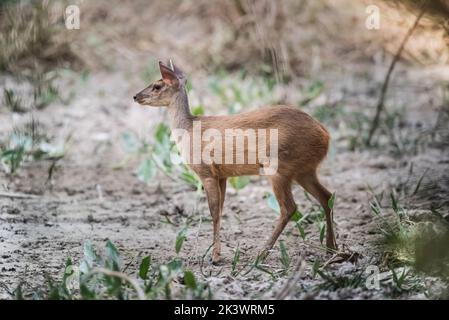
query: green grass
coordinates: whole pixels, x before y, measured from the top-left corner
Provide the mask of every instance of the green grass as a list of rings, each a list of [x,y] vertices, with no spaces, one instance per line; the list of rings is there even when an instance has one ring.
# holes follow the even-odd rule
[[[383,260],[384,264],[391,268],[406,266],[410,266],[417,272],[422,272],[429,275],[445,278],[449,277],[449,250],[447,244],[449,240],[449,223],[436,211],[430,211],[418,218],[413,218],[410,214],[410,210],[406,209],[399,201],[396,196],[392,193],[390,197],[389,211],[393,211],[392,215],[385,215],[386,209],[382,207],[378,198],[375,198],[371,203],[371,207],[372,211],[379,221],[379,230],[382,236],[379,241],[379,243],[383,250]]]
[[[15,128],[6,141],[0,142],[0,163],[5,171],[11,175],[15,174],[25,162],[44,160],[56,161],[64,157],[65,154],[69,145],[70,137],[68,137],[63,145],[53,145],[51,140],[46,134],[40,123],[32,117],[31,120],[21,127]]]
[[[46,288],[31,292],[27,290],[30,286],[24,278],[15,291],[16,299],[75,300],[88,300],[117,299],[121,300],[144,299],[210,299],[212,294],[207,283],[201,281],[189,270],[184,267],[180,259],[176,258],[164,264],[154,265],[150,255],[142,259],[137,270],[133,271],[137,277],[125,272],[125,268],[119,251],[112,242],[107,241],[101,253],[90,241],[85,241],[83,249],[83,258],[78,265],[73,265],[73,259],[67,258],[63,273],[59,280],[47,275]],[[181,286],[175,284],[181,278]]]
[[[16,94],[14,90],[5,88],[3,89],[4,103],[4,104],[9,111],[17,113],[21,113],[25,112],[25,108],[24,110],[23,105],[22,98],[18,95]]]

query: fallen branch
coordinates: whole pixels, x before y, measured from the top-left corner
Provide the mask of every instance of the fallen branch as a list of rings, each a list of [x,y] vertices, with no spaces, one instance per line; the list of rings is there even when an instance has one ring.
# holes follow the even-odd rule
[[[25,199],[29,198],[36,199],[41,198],[41,196],[30,194],[16,193],[0,192],[0,197],[15,198],[21,199]]]
[[[397,63],[406,44],[409,39],[418,25],[425,12],[425,6],[427,1],[425,1],[422,6],[420,12],[411,28],[408,31],[403,40],[390,65],[388,70],[382,87],[381,92],[378,103],[376,107],[376,113],[374,118],[372,122],[368,137],[366,141],[366,145],[369,146],[371,145],[371,141],[375,133],[378,128],[381,114],[384,108],[384,102],[387,92],[391,76],[396,64]]]
[[[144,292],[137,281],[134,279],[121,272],[113,271],[102,268],[96,268],[91,270],[87,277],[88,278],[94,274],[102,274],[113,277],[116,277],[125,281],[129,283],[133,287],[136,292],[137,296],[139,300],[146,300],[146,297]]]
[[[276,296],[275,300],[283,300],[289,296],[299,281],[302,275],[306,265],[302,256],[302,255],[298,258],[298,262],[293,272],[292,276],[286,283]]]

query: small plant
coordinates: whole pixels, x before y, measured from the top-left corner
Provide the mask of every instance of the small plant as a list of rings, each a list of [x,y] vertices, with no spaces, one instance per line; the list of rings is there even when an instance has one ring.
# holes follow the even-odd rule
[[[11,134],[8,140],[0,146],[0,162],[3,166],[6,172],[12,175],[16,173],[21,166],[25,161],[50,160],[56,161],[64,157],[66,151],[69,137],[62,146],[56,146],[49,143],[49,138],[42,132],[41,125],[33,117],[30,122],[19,128],[16,128]]]
[[[237,247],[235,250],[235,251],[232,263],[231,270],[231,274],[232,276],[236,276],[238,272],[237,271],[237,266],[240,260],[240,249],[238,244]]]
[[[305,222],[309,223],[314,222],[309,218],[311,218],[311,214],[307,213],[308,214],[304,214],[301,212],[297,208],[295,212],[292,216],[290,220],[295,222],[295,225],[302,239],[306,240],[306,233],[304,227]],[[281,209],[277,200],[275,196],[271,193],[267,192],[264,197],[269,207],[278,213],[280,213]],[[323,217],[320,219],[324,219],[324,212],[323,210],[322,215]],[[321,227],[320,229],[320,234],[321,232]]]
[[[22,113],[25,111],[22,104],[22,99],[18,96],[17,96],[13,90],[4,88],[4,103],[7,108],[11,111],[13,112]]]
[[[246,176],[242,176],[238,177],[231,177],[229,180],[230,184],[237,192],[243,189],[248,185],[250,181],[250,177]]]
[[[280,260],[284,269],[284,270],[288,270],[290,266],[291,262],[291,259],[287,251],[287,249],[284,243],[285,242],[281,240],[280,243],[280,254],[281,252]]]
[[[139,279],[133,278],[122,271],[122,260],[116,247],[112,242],[107,241],[103,255],[99,253],[90,241],[86,241],[83,248],[84,256],[79,266],[75,266],[70,258],[67,259],[61,280],[57,281],[47,275],[47,290],[33,292],[33,299],[72,300],[78,300],[119,299],[123,300],[136,299],[158,299],[162,298],[169,299],[175,298],[204,299],[210,299],[212,296],[207,283],[200,282],[190,270],[185,270],[180,260],[176,259],[158,266],[154,266],[150,256],[144,257],[141,262],[137,271]],[[15,291],[16,299],[24,299],[23,287],[26,283],[22,281]],[[181,278],[184,285],[180,287],[176,283]]]
[[[366,278],[364,276],[364,271],[362,268],[360,271],[337,275],[327,271],[321,265],[318,260],[314,262],[312,269],[313,276],[319,275],[322,278],[323,282],[318,285],[318,289],[331,290],[335,291],[336,290],[344,288],[363,288],[366,282]]]
[[[31,82],[33,86],[33,106],[37,109],[42,109],[46,107],[52,103],[60,99],[59,90],[54,84],[56,74],[50,73],[38,73],[31,78]]]
[[[178,253],[180,252],[184,242],[186,239],[187,226],[180,231],[178,233],[176,237],[175,248],[176,254],[180,254]]]
[[[323,82],[318,80],[311,83],[304,93],[304,97],[299,103],[300,106],[304,106],[308,104],[319,96],[322,92],[324,88],[324,84]]]
[[[113,168],[118,169],[122,167],[134,158],[140,159],[140,163],[136,171],[138,179],[146,183],[151,182],[158,172],[162,173],[174,181],[182,181],[190,185],[194,186],[196,190],[200,191],[202,187],[202,183],[196,174],[183,164],[180,156],[175,144],[170,138],[170,128],[161,122],[156,128],[154,135],[154,142],[152,145],[144,139],[138,139],[130,133],[126,133],[122,134],[122,140],[125,148],[130,155]],[[176,164],[171,160],[177,159]]]
[[[209,83],[209,88],[214,95],[220,100],[221,104],[228,108],[228,114],[234,114],[246,108],[254,107],[258,105],[270,104],[276,102],[273,98],[274,84],[271,83],[260,78],[255,79],[250,77],[246,77],[243,73],[236,76],[226,74],[222,74],[218,76],[210,78]]]
[[[437,212],[430,212],[419,219],[412,219],[409,214],[408,210],[402,206],[395,195],[396,194],[390,193],[390,207],[394,214],[393,217],[386,216],[379,200],[382,197],[375,197],[371,204],[371,209],[374,214],[380,221],[379,229],[383,237],[380,239],[380,243],[383,247],[385,251],[384,256],[384,263],[391,269],[404,266],[411,266],[417,271],[424,272],[433,276],[438,276],[447,277],[449,274],[449,251],[446,244],[449,239],[449,223]],[[401,276],[397,276],[399,283],[398,287],[400,287]]]
[[[273,210],[279,214],[280,212],[280,207],[278,202],[275,196],[271,193],[267,192],[264,196],[265,199],[269,207]]]

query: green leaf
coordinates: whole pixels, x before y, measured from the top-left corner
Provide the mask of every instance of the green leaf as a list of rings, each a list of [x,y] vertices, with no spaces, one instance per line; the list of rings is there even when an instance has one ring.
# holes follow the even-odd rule
[[[399,210],[399,209],[398,205],[397,200],[392,192],[390,195],[391,200],[391,204],[393,209],[397,214]]]
[[[200,190],[202,186],[201,180],[198,178],[196,174],[186,167],[184,167],[184,171],[181,174],[181,179],[189,184],[193,185],[198,190]]]
[[[280,241],[280,245],[281,259],[280,257],[281,262],[285,269],[288,269],[290,265],[291,261],[285,245],[283,240]]]
[[[267,203],[269,207],[278,213],[280,213],[280,207],[278,202],[274,195],[270,193],[267,193],[266,198]]]
[[[314,278],[319,271],[320,267],[320,263],[317,259],[316,261],[314,261],[312,268],[312,272]]]
[[[318,81],[313,82],[307,89],[305,93],[305,98],[300,102],[300,106],[303,106],[307,104],[316,98],[320,95],[324,87],[324,86],[323,82],[318,80]]]
[[[134,137],[134,136],[127,132],[126,132],[122,134],[122,141],[124,145],[127,152],[129,153],[133,153],[137,151],[138,147],[138,145]]]
[[[171,261],[167,264],[169,271],[176,274],[182,271],[183,267],[182,265],[182,261],[179,259],[175,259]]]
[[[98,260],[98,256],[92,244],[88,239],[84,244],[84,251],[83,249],[84,257],[84,261],[86,262],[87,266],[89,269],[93,267],[94,263],[96,263]]]
[[[377,201],[375,202],[370,202],[370,206],[372,211],[375,215],[380,215],[380,209],[378,205]]]
[[[233,258],[232,265],[232,273],[234,273],[236,269],[238,263],[240,259],[240,253],[239,244],[238,244]]]
[[[66,298],[70,299],[71,297],[71,293],[67,286],[68,282],[75,274],[75,272],[73,268],[72,260],[69,258],[67,258],[65,267],[64,272],[62,283],[62,288],[66,297]]]
[[[297,209],[293,215],[292,214],[291,221],[297,222],[303,218],[303,217],[302,213],[298,210]]]
[[[195,107],[192,110],[192,115],[196,116],[200,116],[204,115],[204,107],[201,105],[199,105]]]
[[[110,268],[115,271],[119,271],[120,269],[120,256],[118,251],[114,244],[109,240],[108,240],[106,244],[106,254],[108,259],[109,265]]]
[[[324,240],[325,234],[325,223],[323,222],[321,222],[319,226],[320,232],[320,242],[322,245]]]
[[[187,287],[193,290],[195,290],[197,287],[197,283],[194,274],[190,271],[185,271],[184,274],[184,282]]]
[[[331,196],[328,201],[328,205],[331,211],[332,209],[333,211],[335,199],[336,195],[335,191]]]
[[[304,228],[301,224],[300,222],[296,224],[296,226],[299,232],[302,239],[305,240],[306,236]]]
[[[250,177],[246,176],[242,176],[240,177],[231,177],[229,180],[232,187],[237,191],[238,191],[244,188],[248,185],[250,181]]]
[[[142,182],[147,182],[150,180],[155,176],[156,172],[156,166],[153,159],[145,159],[141,163],[137,173],[139,180],[144,181]]]
[[[157,142],[162,145],[165,144],[170,141],[170,129],[167,125],[163,123],[159,123],[156,129],[155,136]]]
[[[180,254],[179,253],[181,249],[185,239],[186,239],[186,235],[187,227],[185,227],[178,233],[176,239],[175,248],[176,254]]]
[[[86,284],[82,283],[80,285],[80,291],[81,297],[85,300],[94,300],[96,297],[96,293],[92,290],[89,289]]]
[[[146,256],[142,261],[139,268],[139,277],[144,280],[147,280],[148,278],[148,273],[151,263],[151,256]]]

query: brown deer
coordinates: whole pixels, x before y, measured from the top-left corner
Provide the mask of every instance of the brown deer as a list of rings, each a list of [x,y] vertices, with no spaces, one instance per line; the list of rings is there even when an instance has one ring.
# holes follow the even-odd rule
[[[169,67],[159,61],[162,79],[156,81],[134,96],[134,100],[142,105],[167,107],[172,131],[176,129],[182,129],[192,134],[195,121],[201,121],[201,133],[212,128],[226,137],[226,129],[256,130],[261,129],[277,129],[277,153],[278,163],[276,172],[267,176],[270,181],[280,207],[280,217],[271,236],[258,257],[263,259],[273,247],[277,239],[296,210],[296,206],[292,193],[292,182],[296,181],[321,204],[325,211],[326,217],[326,244],[329,250],[336,250],[337,246],[333,229],[333,213],[328,204],[331,194],[319,181],[317,174],[317,168],[327,154],[330,136],[324,126],[307,114],[297,108],[286,106],[275,106],[241,114],[225,116],[193,116],[190,111],[185,84],[186,79],[183,73],[173,64]],[[210,163],[202,160],[198,163],[188,164],[202,181],[213,221],[213,242],[212,263],[217,264],[220,260],[220,224],[225,196],[227,178],[231,177],[249,175],[260,175],[265,163],[258,157],[254,163],[229,163],[217,161]],[[247,140],[244,144],[243,150],[231,149],[232,157],[237,157],[241,152],[248,153],[256,151]],[[177,145],[182,151],[192,146],[192,142],[181,143],[177,140]],[[202,148],[206,145],[206,141],[201,141]]]

